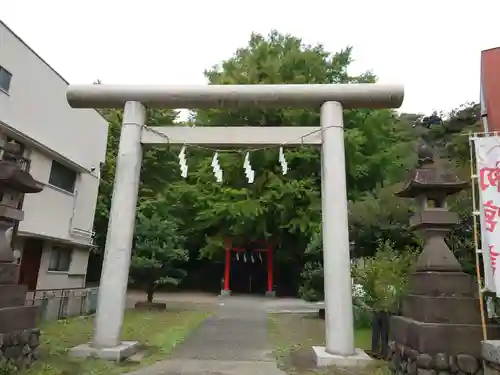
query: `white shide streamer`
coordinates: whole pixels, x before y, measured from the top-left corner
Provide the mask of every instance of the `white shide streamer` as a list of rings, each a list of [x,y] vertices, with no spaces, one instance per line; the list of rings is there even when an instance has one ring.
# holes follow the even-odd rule
[[[284,155],[283,147],[280,147],[279,152],[279,161],[281,165],[282,173],[284,175],[286,175],[288,170],[288,167],[287,162]]]
[[[179,159],[179,163],[181,174],[181,175],[183,178],[187,178],[188,170],[188,168],[186,156],[186,148],[187,147],[183,146],[180,152],[178,157]]]
[[[244,165],[245,175],[246,177],[249,184],[250,182],[250,184],[254,182],[255,174],[255,172],[252,168],[250,162],[250,157],[248,151],[245,156],[244,162],[243,167]]]
[[[188,172],[188,168],[186,152],[186,146],[183,146],[180,151],[178,157],[180,170],[182,178],[187,178]],[[213,169],[213,172],[217,182],[222,183],[223,179],[223,172],[220,165],[219,160],[219,153],[215,151],[212,161],[211,165]],[[244,167],[245,173],[248,183],[253,183],[255,179],[255,170],[252,168],[250,160],[250,154],[248,151],[245,155],[243,167]],[[284,155],[283,147],[280,147],[279,152],[279,160],[281,167],[283,175],[286,175],[288,171],[288,165]]]
[[[214,175],[216,179],[217,182],[222,183],[223,179],[223,173],[219,163],[219,156],[218,152],[215,152],[211,165],[213,169]]]

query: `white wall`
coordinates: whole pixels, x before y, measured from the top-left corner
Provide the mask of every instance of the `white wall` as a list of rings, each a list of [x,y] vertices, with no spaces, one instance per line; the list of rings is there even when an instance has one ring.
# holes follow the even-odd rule
[[[67,104],[66,97],[67,83],[0,21],[0,65],[12,74],[10,89],[8,94],[0,90],[0,122],[14,129],[22,135],[39,143],[43,147],[31,147],[31,166],[30,171],[34,178],[40,182],[48,184],[53,156],[50,150],[62,155],[62,159],[55,156],[61,164],[69,166],[73,163],[88,171],[92,170],[99,171],[101,162],[105,162],[108,124],[95,110],[83,109],[73,109]],[[20,231],[88,244],[90,239],[80,231],[92,232],[99,181],[98,176],[90,173],[81,173],[76,183],[75,195],[47,185],[40,194],[26,194],[23,206],[25,218],[19,227]]]
[[[0,91],[0,126],[12,128],[22,138],[31,141],[25,145],[31,149],[31,172],[34,178],[47,185],[40,194],[26,194],[23,206],[26,218],[19,224],[19,231],[29,234],[42,235],[75,243],[72,263],[69,272],[56,272],[48,271],[50,252],[49,241],[43,252],[40,268],[37,289],[64,288],[79,288],[84,286],[89,250],[78,247],[78,243],[89,245],[90,238],[75,233],[75,228],[85,231],[92,231],[99,180],[96,176],[86,173],[80,173],[76,183],[75,194],[70,194],[48,184],[53,157],[62,164],[68,166],[75,164],[81,169],[89,171],[94,170],[99,171],[100,163],[105,161],[108,124],[96,111],[88,109],[73,109],[67,104],[66,97],[67,83],[0,21],[0,65],[12,74],[9,92]]]
[[[87,268],[89,253],[88,249],[75,247],[74,246],[69,272],[52,271],[48,271],[49,262],[52,243],[47,240],[44,245],[38,277],[37,285],[37,289],[57,289],[80,288],[85,287],[85,276]]]
[[[49,179],[52,160],[38,151],[34,149],[31,154],[31,175],[45,186],[42,192],[34,194],[26,194],[23,205],[24,219],[19,226],[19,231],[29,233],[86,244],[90,244],[90,235],[80,235],[73,230],[76,228],[88,232],[92,231],[99,181],[97,176],[86,173],[80,173],[77,179],[74,194],[65,191],[49,184]]]
[[[67,83],[16,37],[4,24],[0,22],[0,65],[9,71],[12,75],[9,96],[0,90],[0,121],[3,122],[87,169],[99,168],[99,163],[105,161],[105,156],[107,137],[107,123],[96,111],[88,109],[73,109],[67,104],[66,95]]]
[[[74,216],[72,222],[72,231],[74,237],[76,235],[75,230],[86,231],[92,231],[99,186],[99,179],[94,175],[86,173],[80,173],[77,180],[75,192],[76,198],[74,209]]]

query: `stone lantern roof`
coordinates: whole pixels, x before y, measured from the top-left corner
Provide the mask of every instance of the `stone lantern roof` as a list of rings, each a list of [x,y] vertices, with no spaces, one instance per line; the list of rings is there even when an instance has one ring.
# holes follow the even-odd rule
[[[445,196],[452,195],[458,192],[468,185],[468,182],[460,180],[458,176],[450,170],[442,166],[440,162],[435,160],[433,150],[427,144],[421,144],[418,149],[418,165],[413,170],[403,189],[394,195],[405,198],[413,198],[422,195],[427,195],[439,192],[439,194]]]
[[[43,186],[34,179],[28,171],[24,171],[20,169],[18,165],[12,162],[8,161],[0,161],[0,186],[4,185],[9,187],[21,193],[37,193],[43,191]]]

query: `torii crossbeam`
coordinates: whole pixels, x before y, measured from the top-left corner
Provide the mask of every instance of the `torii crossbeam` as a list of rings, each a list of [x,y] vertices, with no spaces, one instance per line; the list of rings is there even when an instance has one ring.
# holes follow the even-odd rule
[[[120,343],[131,254],[143,145],[194,144],[218,147],[256,147],[268,145],[296,145],[307,144],[321,146],[323,259],[324,265],[326,347],[314,347],[318,367],[332,364],[349,365],[362,363],[368,356],[354,347],[354,341],[347,202],[343,124],[343,108],[397,108],[402,104],[404,93],[403,87],[399,85],[367,84],[316,84],[312,85],[221,85],[185,86],[70,85],[67,95],[69,104],[75,108],[124,108],[123,125],[121,132],[115,179],[101,280],[96,321],[92,345],[75,348],[74,354],[83,356],[94,355],[110,359],[120,359],[133,351],[134,343]],[[266,107],[272,106],[321,108],[320,127],[157,127],[146,131],[146,107],[183,108],[221,108]]]

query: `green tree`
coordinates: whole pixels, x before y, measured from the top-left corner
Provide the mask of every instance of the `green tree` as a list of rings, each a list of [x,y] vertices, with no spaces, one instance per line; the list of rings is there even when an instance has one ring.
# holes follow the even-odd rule
[[[162,199],[148,199],[142,201],[136,221],[134,244],[132,256],[130,277],[132,282],[141,285],[147,293],[147,301],[152,303],[154,294],[158,286],[166,284],[177,285],[187,273],[182,268],[189,259],[188,253],[184,246],[185,239],[179,234],[178,225],[178,220],[168,214],[168,210],[157,210],[166,202]]]
[[[107,142],[106,161],[101,168],[99,192],[97,200],[94,223],[96,250],[91,253],[86,281],[98,281],[101,270],[107,232],[116,165],[123,114],[123,109],[101,109],[101,113],[107,120],[109,125]],[[151,147],[144,149],[139,197],[152,197],[169,186],[169,182],[177,182],[179,174],[176,157],[168,148],[155,148]],[[178,113],[176,111],[161,109],[147,110],[147,124],[158,126],[174,124]]]
[[[99,192],[97,200],[94,222],[94,230],[96,234],[95,241],[98,247],[97,250],[100,253],[104,251],[109,215],[116,163],[116,158],[118,150],[122,118],[122,111],[114,109],[106,109],[100,111],[108,122],[108,131],[106,157],[105,163],[101,166]]]
[[[95,216],[94,224],[96,235],[96,243],[100,252],[104,251],[105,240],[107,231],[116,164],[121,129],[123,116],[123,110],[119,109],[105,109],[100,111],[103,116],[107,119],[109,125],[107,146],[106,161],[101,170],[101,178]],[[163,189],[168,182],[177,180],[179,175],[177,163],[175,156],[169,149],[161,148],[148,148],[144,151],[143,158],[143,162],[141,170],[141,182],[139,196],[144,197],[153,196]],[[161,109],[154,109],[147,112],[147,124],[156,126],[169,125],[173,125],[178,114],[176,111]]]
[[[272,237],[277,249],[278,272],[292,272],[281,277],[297,280],[303,265],[303,254],[311,234],[315,232],[321,220],[320,193],[320,151],[312,146],[286,150],[286,156],[289,166],[289,173],[284,177],[280,172],[277,149],[256,151],[251,153],[251,162],[256,172],[256,181],[250,185],[246,183],[243,173],[243,153],[221,154],[221,163],[225,176],[224,186],[217,185],[210,176],[210,155],[206,155],[193,179],[201,195],[207,197],[196,202],[198,228],[208,236],[201,248],[202,255],[214,259],[220,259],[226,235],[249,240]],[[252,34],[247,46],[236,51],[233,56],[205,72],[209,84],[347,83],[374,82],[377,78],[370,72],[354,77],[347,72],[352,59],[352,49],[348,47],[336,53],[330,53],[320,45],[305,45],[300,38],[273,31],[268,35]],[[409,152],[400,145],[399,138],[404,135],[398,130],[399,120],[393,111],[387,110],[346,110],[345,115],[346,164],[348,180],[348,194],[351,199],[356,199],[386,181],[388,175],[401,176],[400,158],[405,158]],[[319,109],[283,108],[240,108],[233,110],[214,109],[197,111],[195,121],[198,126],[224,125],[315,126],[319,125]]]
[[[396,249],[394,243],[388,240],[381,240],[377,246],[374,256],[365,258],[355,264],[352,268],[352,272],[354,281],[363,286],[364,296],[364,301],[370,309],[381,311],[397,312],[401,298],[407,294],[408,283],[409,277],[413,270],[417,255],[415,248],[407,248],[403,251]]]
[[[413,201],[396,197],[394,194],[402,188],[402,184],[395,184],[389,186],[377,188],[370,192],[365,194],[361,199],[349,202],[349,218],[350,238],[353,243],[353,248],[352,257],[355,258],[373,256],[380,241],[389,240],[393,243],[396,248],[402,250],[408,247],[417,246],[419,241],[415,233],[409,226],[409,220],[414,211],[412,206]]]

